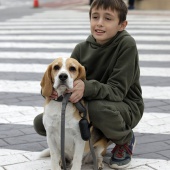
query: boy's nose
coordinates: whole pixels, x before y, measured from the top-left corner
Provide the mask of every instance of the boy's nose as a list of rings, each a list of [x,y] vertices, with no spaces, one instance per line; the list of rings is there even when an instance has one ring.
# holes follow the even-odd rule
[[[98,26],[100,27],[103,26],[103,19],[99,19],[97,25]]]

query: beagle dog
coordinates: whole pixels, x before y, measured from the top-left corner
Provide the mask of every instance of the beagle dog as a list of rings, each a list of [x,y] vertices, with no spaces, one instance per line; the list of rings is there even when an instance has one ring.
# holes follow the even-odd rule
[[[49,148],[47,152],[47,150],[42,153],[41,157],[46,156],[48,151],[51,156],[51,170],[61,170],[62,165],[60,152],[61,150],[60,146],[61,128],[61,116],[62,102],[55,101],[49,98],[53,90],[56,90],[59,96],[64,94],[66,89],[73,89],[73,82],[78,79],[85,80],[85,70],[83,66],[76,60],[72,58],[63,58],[59,57],[54,60],[48,67],[41,81],[42,93],[46,100],[44,109],[43,122],[47,135],[47,141]],[[65,151],[66,161],[70,162],[71,170],[81,170],[82,160],[86,163],[90,161],[90,154],[89,143],[83,140],[82,140],[79,127],[79,122],[81,119],[79,112],[73,103],[69,102],[66,107],[65,120]],[[102,169],[104,165],[103,164],[103,160],[102,153],[106,150],[107,146],[107,139],[93,128],[91,131],[91,137],[94,148],[95,146],[95,151],[98,163],[98,169]]]

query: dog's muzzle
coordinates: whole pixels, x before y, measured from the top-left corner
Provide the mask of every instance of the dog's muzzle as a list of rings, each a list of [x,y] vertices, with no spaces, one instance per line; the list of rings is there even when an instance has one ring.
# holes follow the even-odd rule
[[[59,75],[59,77],[60,81],[64,82],[68,79],[68,75],[65,73],[63,73]]]
[[[65,72],[60,72],[62,73],[58,74],[59,75],[55,77],[55,81],[53,86],[56,90],[59,89],[60,89],[60,92],[62,88],[63,90],[61,91],[63,91],[65,87],[65,91],[67,89],[72,89],[73,87],[73,80],[70,76],[70,75]]]

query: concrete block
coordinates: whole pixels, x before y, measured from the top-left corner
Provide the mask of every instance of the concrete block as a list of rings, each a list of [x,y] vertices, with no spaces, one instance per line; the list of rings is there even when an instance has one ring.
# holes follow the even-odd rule
[[[19,155],[13,155],[1,156],[0,159],[0,164],[1,166],[14,164],[17,163],[26,162],[29,160],[22,155],[18,154]]]
[[[169,158],[170,160],[170,148],[169,150],[161,151],[159,153],[164,156],[168,158],[167,159]]]
[[[10,147],[9,148],[5,146],[5,147],[2,148],[2,147],[0,148],[0,158],[1,156],[7,156],[7,155],[16,155],[16,154],[22,154],[25,153],[26,151],[23,151],[23,150],[14,150],[14,149],[10,149]],[[0,159],[1,159],[1,158]]]
[[[143,166],[135,167],[135,170],[153,170],[153,168],[151,168],[146,165],[147,166]]]
[[[166,161],[160,160],[157,162],[152,164],[152,163],[147,165],[151,166],[150,167],[155,169],[156,170],[169,170],[170,168],[170,161]]]
[[[43,137],[37,134],[33,134],[29,135],[25,135],[16,137],[5,138],[4,140],[10,144],[12,145],[17,144],[24,144],[28,143],[39,142],[40,141],[41,142],[47,139],[44,138],[46,137]]]
[[[0,132],[0,138],[4,138],[13,137],[24,135],[24,133],[18,130],[17,130],[13,129],[15,130],[1,131]]]
[[[136,168],[143,167],[143,166],[146,167],[144,166],[148,167],[146,165],[151,163],[155,163],[159,161],[158,160],[152,159],[146,159],[132,158],[132,160],[131,165],[127,168],[130,169],[135,169],[136,170]],[[105,157],[104,160],[105,163],[108,164],[110,159],[110,157]],[[111,170],[109,169],[105,168],[108,170]],[[144,169],[139,169],[142,170]]]
[[[150,143],[140,144],[136,145],[134,153],[138,155],[139,154],[155,153],[160,152],[158,151],[167,150],[165,149],[169,150],[170,148],[170,146],[163,142],[154,142]]]
[[[150,153],[137,155],[132,156],[135,158],[146,159],[151,159],[160,160],[158,159],[163,160],[168,160],[168,158],[163,156],[158,153],[160,152],[156,153]]]
[[[7,166],[5,166],[5,169],[8,170],[15,170],[13,169],[20,170],[50,170],[50,163],[49,159],[44,160],[46,159],[42,160],[40,160],[28,162],[15,164]]]
[[[37,151],[41,151],[45,149],[46,148],[37,142],[33,143],[28,143],[24,144],[10,145],[4,147],[4,148],[14,150],[27,152],[25,151],[31,151],[36,152]]]
[[[20,130],[21,131],[25,134],[35,134],[35,131],[33,125],[32,127],[28,127]]]
[[[163,142],[170,140],[170,135],[168,134],[153,134],[150,133],[146,134],[142,136],[139,136],[135,139],[137,139],[137,143],[140,144],[148,143]]]
[[[6,142],[1,139],[0,140],[0,147],[8,145]]]

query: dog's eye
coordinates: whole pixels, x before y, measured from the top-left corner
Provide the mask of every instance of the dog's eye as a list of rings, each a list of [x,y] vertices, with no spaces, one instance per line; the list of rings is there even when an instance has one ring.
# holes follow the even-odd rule
[[[59,70],[60,68],[60,66],[59,65],[55,65],[54,68],[54,70]]]
[[[72,66],[69,68],[69,71],[73,71],[71,72],[76,71],[76,68]]]

